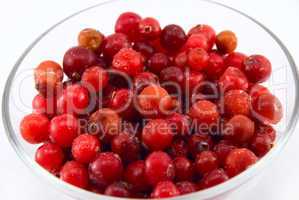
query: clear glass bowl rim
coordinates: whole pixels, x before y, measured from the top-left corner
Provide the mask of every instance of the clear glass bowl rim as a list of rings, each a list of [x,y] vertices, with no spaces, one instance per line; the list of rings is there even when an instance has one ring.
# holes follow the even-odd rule
[[[53,176],[36,164],[34,160],[23,152],[22,148],[17,139],[10,119],[11,117],[9,111],[9,99],[12,83],[16,73],[23,60],[34,46],[46,35],[58,26],[62,24],[69,19],[84,12],[103,5],[112,3],[121,0],[107,0],[79,11],[69,16],[50,27],[30,44],[16,62],[7,79],[4,90],[2,102],[2,117],[6,135],[11,145],[18,155],[26,165],[29,168],[36,174],[40,176],[58,190],[68,194],[76,199],[97,199],[102,197],[108,200],[118,200],[123,198],[112,197],[96,194],[76,187],[66,183]],[[253,177],[275,158],[278,153],[283,149],[295,129],[299,114],[299,98],[298,94],[299,90],[299,74],[294,60],[286,47],[278,37],[265,26],[261,23],[243,12],[221,3],[211,0],[199,0],[201,1],[217,5],[223,7],[239,14],[245,17],[259,26],[275,40],[287,58],[292,71],[295,85],[295,100],[294,109],[292,113],[290,121],[286,129],[285,135],[282,139],[267,155],[254,165],[239,175],[221,184],[211,188],[189,194],[171,198],[174,200],[184,199],[203,198],[203,199],[215,197],[229,191],[238,186],[243,184],[249,179]]]

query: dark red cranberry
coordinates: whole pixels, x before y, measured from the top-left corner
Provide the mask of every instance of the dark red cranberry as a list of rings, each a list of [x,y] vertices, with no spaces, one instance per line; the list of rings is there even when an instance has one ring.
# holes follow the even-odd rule
[[[263,156],[270,151],[274,144],[269,135],[265,134],[257,134],[259,135],[255,135],[252,140],[250,146],[251,150],[258,156],[261,157]]]
[[[269,78],[272,71],[272,67],[270,61],[265,57],[261,55],[253,55],[246,58],[246,60],[244,62],[245,68],[245,72],[247,77],[250,82],[255,83],[260,83],[265,81]]]
[[[237,115],[239,114],[248,116],[250,112],[250,97],[245,91],[241,90],[230,90],[224,94],[224,113],[228,116],[232,116]]]
[[[134,77],[134,83],[133,81],[134,88],[137,93],[141,92],[144,88],[152,84],[158,85],[159,84],[159,80],[158,76],[150,72],[143,72],[141,73],[140,73]]]
[[[193,34],[202,34],[207,38],[209,46],[209,50],[210,48],[211,50],[214,45],[216,38],[216,33],[214,29],[210,26],[205,24],[199,24],[201,25],[197,25],[191,29],[188,33],[188,36],[191,36]]]
[[[244,73],[237,68],[233,67],[228,67],[226,70],[219,79],[218,83],[219,83],[220,88],[224,91],[226,91],[234,89],[238,89],[246,91],[248,88],[248,81]]]
[[[180,69],[185,69],[185,68],[188,64],[188,55],[186,51],[183,51],[181,52],[175,56],[174,62],[176,66],[182,68]]]
[[[141,20],[141,18],[138,14],[131,12],[124,12],[126,13],[122,13],[118,18],[115,25],[115,32],[118,33],[122,33],[127,35],[130,39],[134,41],[134,40],[138,39],[139,35],[139,24]]]
[[[276,132],[274,128],[272,126],[268,125],[259,124],[257,127],[256,131],[256,135],[268,135],[270,138],[272,142],[274,142],[276,138]]]
[[[65,158],[63,150],[57,145],[55,144],[50,143],[46,143],[44,144],[38,148],[35,154],[35,160],[38,164],[51,173],[55,174],[59,172],[64,162],[64,158]]]
[[[188,53],[188,63],[191,69],[191,70],[198,71],[202,71],[206,69],[209,63],[209,55],[204,49],[200,48],[193,48],[195,49],[190,49]]]
[[[92,182],[100,187],[104,186],[104,187],[116,181],[120,180],[123,173],[123,167],[122,162],[120,158],[117,154],[110,152],[99,153],[98,155],[94,161],[89,164],[89,177]]]
[[[191,122],[190,118],[186,115],[181,114],[177,113],[174,113],[174,114],[167,118],[167,120],[172,128],[173,132],[177,135],[183,136],[181,137],[187,136],[191,134],[190,128]]]
[[[146,191],[148,188],[147,179],[146,181],[145,172],[145,163],[143,160],[139,160],[131,163],[128,165],[124,175],[124,179],[133,186],[133,191]]]
[[[109,196],[120,197],[130,197],[130,194],[128,185],[124,182],[116,182],[108,186],[105,190],[104,194]]]
[[[188,194],[189,193],[196,192],[197,188],[195,184],[191,182],[187,181],[181,181],[183,182],[178,182],[177,181],[176,186],[180,193],[180,195]]]
[[[201,92],[204,80],[205,80],[205,77],[203,73],[195,71],[187,71],[189,70],[185,71],[184,90],[190,95],[188,96],[192,96],[192,94],[196,94],[200,92]]]
[[[167,90],[168,92],[172,93],[176,93],[180,95],[181,95],[182,89],[181,90],[184,80],[184,73],[182,69],[178,67],[172,66],[171,67],[163,68],[165,69],[161,70],[159,77],[160,77],[162,87],[163,85]]]
[[[60,172],[60,179],[75,186],[86,189],[88,185],[88,174],[87,170],[84,165],[78,162],[74,161],[68,161],[62,168]]]
[[[135,42],[133,46],[133,48],[134,50],[139,52],[147,59],[154,54],[155,51],[153,47],[149,44],[148,43],[143,41],[138,41],[140,42]]]
[[[129,75],[134,77],[135,76],[139,73],[143,71],[143,58],[141,54],[130,48],[123,48],[114,56],[112,64],[113,69],[115,69],[125,73]]]
[[[206,174],[203,178],[201,182],[201,186],[204,190],[204,188],[208,188],[219,184],[224,182],[228,180],[229,178],[226,173],[223,169],[216,169]]]
[[[179,190],[178,189],[174,183],[170,181],[161,181],[163,182],[159,182],[154,189],[151,195],[151,198],[165,198],[179,196],[180,194]]]
[[[165,26],[161,33],[161,43],[163,47],[169,51],[177,51],[184,45],[187,38],[185,33],[183,29],[180,26],[172,24],[170,25]]]
[[[149,17],[142,19],[139,23],[139,35],[144,39],[152,39],[157,38],[159,37],[161,32],[161,28],[159,22],[155,19],[151,17]]]
[[[117,33],[110,35],[106,38],[105,38],[103,46],[103,55],[107,58],[111,60],[112,60],[113,56],[117,53],[123,48],[130,48],[131,46],[130,42],[128,40],[127,36],[121,33]]]
[[[210,49],[210,45],[208,41],[208,39],[205,35],[198,33],[199,34],[194,34],[190,35],[186,42],[184,46],[184,49],[188,50],[189,49],[195,48],[199,48],[203,49],[207,51]]]
[[[235,67],[243,71],[245,67],[244,64],[244,62],[247,57],[245,54],[237,52],[233,52],[225,56],[224,61],[226,67]]]
[[[162,69],[166,68],[169,64],[170,62],[167,56],[168,55],[166,55],[162,53],[156,53],[151,56],[153,57],[150,57],[147,63],[147,64],[149,71],[154,72],[152,73],[158,74],[160,73]]]
[[[209,58],[208,65],[205,70],[207,76],[213,80],[215,80],[219,78],[224,72],[226,68],[225,63],[224,65],[224,61],[222,57],[222,56],[217,53],[213,52],[212,51],[209,55]]]
[[[85,70],[82,76],[82,80],[83,84],[87,85],[88,88],[93,92],[97,92],[101,91],[108,85],[109,77],[108,72],[102,68],[97,66],[93,66],[95,67],[91,67]]]
[[[169,150],[170,155],[175,158],[176,157],[183,156],[183,157],[187,156],[188,150],[188,148],[186,142],[182,139],[176,139],[172,144]]]
[[[217,156],[214,152],[210,151],[204,151],[198,154],[197,154],[195,162],[195,169],[197,173],[202,175],[206,173],[210,172],[213,170],[218,168],[219,164]]]
[[[195,103],[194,103],[190,109],[189,114],[189,115],[199,126],[199,123],[204,123],[209,126],[217,123],[219,119],[219,113],[215,104],[210,101],[206,100],[200,100]]]
[[[23,118],[20,124],[20,131],[23,138],[24,139],[28,142],[32,144],[37,144],[43,142],[47,140],[49,136],[49,130],[48,132],[49,124],[49,120],[45,115],[41,114],[33,114],[35,113],[27,115]]]
[[[264,94],[270,94],[270,91],[264,86],[258,84],[254,84],[250,89],[250,90],[249,94],[252,100],[253,101],[254,101],[260,96]]]
[[[235,149],[230,152],[226,159],[225,165],[225,169],[227,173],[230,177],[232,177],[242,172],[252,165],[252,164],[256,163],[258,159],[257,158],[253,152],[245,148],[240,148],[242,149]]]
[[[72,115],[66,114],[62,114],[64,115],[59,115],[55,117],[51,120],[49,129],[50,133],[49,137],[52,142],[57,144],[61,146],[62,147],[69,147],[71,146],[74,139],[78,136],[79,132],[79,126],[77,118]]]
[[[32,102],[32,104],[33,112],[37,114],[45,114],[49,117],[54,117],[52,116],[56,114],[56,98],[53,96],[46,98],[40,94],[39,94],[35,96]]]
[[[100,153],[101,148],[101,144],[98,138],[95,136],[87,134],[83,134],[79,136],[73,141],[72,148],[72,154],[75,160],[82,163],[89,163],[94,160],[94,159],[99,151]]]
[[[94,53],[94,52],[89,49],[82,47],[73,47],[68,50],[65,54],[63,60],[63,70],[64,72],[70,79],[75,80],[80,80],[82,73],[89,67],[95,64],[96,62],[96,57]]]
[[[220,164],[223,166],[225,162],[226,158],[230,152],[232,150],[236,148],[236,146],[229,140],[221,140],[219,143],[214,146],[213,150],[216,154]]]
[[[196,133],[189,138],[188,143],[188,148],[190,152],[194,157],[199,153],[203,151],[205,151],[212,150],[213,146],[213,141],[210,135],[204,134]]]
[[[183,181],[190,180],[192,178],[193,172],[193,167],[191,161],[189,160],[185,157],[178,157],[176,158],[175,158],[173,162],[174,162],[175,170],[176,180],[179,181]]]
[[[167,153],[161,151],[157,151],[152,153],[146,158],[145,165],[145,176],[147,180],[148,183],[153,186],[162,181],[164,181],[173,180],[175,176],[175,170],[173,162]]]

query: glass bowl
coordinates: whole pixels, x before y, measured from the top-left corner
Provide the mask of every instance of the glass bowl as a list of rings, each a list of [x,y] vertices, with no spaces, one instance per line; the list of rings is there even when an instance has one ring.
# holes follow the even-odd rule
[[[279,38],[263,25],[247,15],[237,10],[215,2],[203,0],[186,0],[182,1],[166,0],[114,0],[104,2],[75,13],[51,27],[37,38],[25,51],[17,61],[8,78],[3,96],[2,108],[3,120],[10,143],[24,163],[47,184],[76,199],[85,199],[94,200],[99,199],[103,196],[77,188],[62,181],[53,176],[36,164],[33,158],[36,147],[25,143],[19,133],[19,123],[23,116],[31,112],[31,101],[36,93],[33,82],[33,68],[39,64],[42,60],[49,59],[61,62],[65,51],[70,47],[76,45],[77,34],[82,29],[88,27],[96,28],[107,35],[113,31],[115,20],[120,13],[127,11],[133,11],[139,13],[143,16],[153,16],[159,19],[162,25],[173,23],[181,24],[186,30],[197,24],[204,23],[212,25],[218,32],[225,29],[233,30],[237,34],[239,41],[238,51],[244,52],[249,55],[258,53],[266,56],[271,60],[273,67],[273,73],[270,79],[265,83],[281,100],[284,108],[284,117],[277,127],[278,136],[275,147],[254,165],[244,172],[224,183],[211,188],[190,194],[173,198],[174,199],[223,199],[234,190],[243,188],[253,182],[277,155],[283,148],[293,132],[298,116],[299,101],[298,96],[298,73],[294,62],[290,54]],[[120,199],[105,196],[104,199]]]

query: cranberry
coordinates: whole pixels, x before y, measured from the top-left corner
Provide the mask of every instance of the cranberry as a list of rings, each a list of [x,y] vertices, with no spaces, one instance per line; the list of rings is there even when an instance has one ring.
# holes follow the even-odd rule
[[[237,68],[233,67],[228,67],[226,70],[219,79],[218,84],[219,82],[220,89],[221,87],[223,91],[226,91],[234,89],[238,89],[246,91],[248,88],[248,81],[244,73]]]
[[[134,50],[139,52],[147,59],[154,54],[155,51],[153,47],[149,44],[147,42],[139,41],[140,42],[135,42],[133,46],[133,48]]]
[[[46,143],[44,144],[38,148],[35,154],[35,159],[38,164],[51,173],[55,174],[59,172],[64,162],[64,158],[65,158],[64,154],[62,150],[58,145],[50,143]]]
[[[78,42],[79,46],[81,46],[92,50],[96,50],[100,48],[102,43],[103,43],[104,37],[104,35],[100,32],[94,29],[90,28],[86,28],[81,31],[78,36]]]
[[[175,57],[174,61],[176,66],[181,67],[179,68],[184,69],[187,65],[188,59],[188,55],[186,51],[181,51],[183,52],[178,53]]]
[[[226,92],[224,96],[224,111],[226,115],[231,116],[237,115],[239,114],[248,116],[250,112],[250,97],[245,91],[241,90],[231,90],[227,92]]]
[[[204,24],[199,24],[201,25],[197,25],[191,29],[188,33],[188,36],[191,36],[193,34],[202,34],[207,38],[209,46],[209,49],[213,49],[212,48],[214,44],[216,39],[216,35],[215,31],[211,26]]]
[[[35,96],[32,102],[32,105],[34,113],[39,114],[45,114],[49,117],[53,117],[54,114],[55,116],[56,110],[56,98],[53,96],[46,98],[40,94],[39,94]]]
[[[137,93],[141,92],[144,88],[152,84],[158,85],[159,81],[159,77],[154,74],[150,72],[143,72],[141,73],[140,73],[134,77],[134,81],[133,83],[135,90]]]
[[[187,145],[185,141],[181,139],[176,139],[172,144],[169,150],[169,152],[172,157],[187,156],[188,150]]]
[[[245,68],[245,72],[247,76],[249,81],[255,83],[259,83],[263,82],[269,78],[272,71],[272,69],[270,61],[265,57],[261,55],[251,55],[253,56],[249,56],[244,62]]]
[[[274,142],[276,138],[276,132],[274,128],[272,126],[268,125],[259,124],[256,131],[256,135],[266,135],[270,137],[268,138],[270,138],[272,142]]]
[[[148,186],[147,181],[145,177],[145,163],[143,160],[139,160],[131,163],[128,165],[125,173],[124,178],[128,183],[132,184],[134,192],[135,191],[146,191]]]
[[[191,134],[190,130],[191,121],[190,123],[190,118],[186,115],[181,114],[177,113],[174,113],[174,114],[167,118],[167,120],[170,124],[174,133],[183,137],[187,135]]]
[[[33,114],[35,113],[27,115],[23,118],[20,124],[20,131],[23,138],[24,139],[28,142],[32,144],[37,144],[45,141],[48,139],[49,133],[48,129],[49,127],[49,121],[47,117],[45,115],[41,114]]]
[[[130,48],[123,48],[114,56],[112,64],[113,69],[115,69],[125,73],[131,76],[135,76],[139,73],[143,71],[143,59],[141,54]]]
[[[167,89],[168,92],[173,93],[178,93],[180,96],[181,92],[181,87],[183,83],[184,79],[184,74],[183,70],[178,67],[172,66],[170,67],[165,68],[160,72],[160,76],[159,76],[163,86]]]
[[[133,41],[137,39],[139,34],[139,24],[141,20],[141,18],[138,14],[131,12],[124,12],[126,13],[122,13],[118,18],[115,25],[115,32],[118,33],[122,33],[127,35]]]
[[[108,186],[105,190],[104,194],[109,196],[120,197],[130,197],[130,194],[129,189],[127,184],[123,182],[116,182]]]
[[[237,52],[233,52],[225,56],[224,61],[226,66],[229,67],[235,67],[243,71],[245,67],[244,64],[244,62],[247,57],[245,54]]]
[[[250,93],[249,93],[251,97],[252,101],[256,100],[258,97],[264,94],[270,94],[270,92],[267,88],[263,86],[258,84],[254,84],[250,89]]]
[[[209,126],[218,122],[219,118],[219,113],[215,104],[207,100],[200,100],[198,101],[192,105],[191,109],[190,107],[189,115],[197,124],[195,125],[199,125],[199,123],[204,123]]]
[[[211,150],[213,147],[213,142],[211,136],[204,134],[196,133],[189,138],[188,143],[188,148],[191,153],[193,156],[194,157],[199,153],[203,151]]]
[[[242,172],[252,165],[253,164],[257,162],[257,158],[253,152],[245,148],[240,148],[242,149],[235,149],[231,151],[227,157],[225,164],[225,169],[227,173],[230,177],[232,177]]]
[[[200,48],[193,48],[195,49],[190,49],[188,53],[188,63],[192,71],[193,70],[197,71],[201,71],[205,70],[208,65],[209,59],[209,55],[204,49]]]
[[[111,152],[105,152],[98,154],[98,155],[94,161],[89,164],[89,177],[92,182],[101,187],[104,186],[111,184],[116,181],[120,180],[123,173],[123,167],[122,162],[119,156],[118,155]]]
[[[255,135],[252,140],[250,145],[251,149],[257,156],[261,157],[263,156],[270,151],[273,146],[273,141],[272,141],[270,136],[266,134],[257,134],[259,135]]]
[[[128,40],[127,36],[121,33],[116,33],[109,36],[104,40],[103,47],[103,53],[104,57],[109,58],[107,59],[112,59],[115,54],[119,52],[122,48],[128,48],[132,46]]]
[[[179,181],[183,181],[190,180],[192,178],[193,172],[193,167],[191,161],[189,160],[185,157],[178,157],[176,158],[175,158],[173,162],[174,162],[175,170],[176,180]]]
[[[51,96],[56,93],[57,88],[61,83],[63,79],[63,72],[61,66],[57,63],[53,61],[48,60],[41,63],[34,70],[34,74],[35,86],[38,91],[45,96]]]
[[[88,173],[86,168],[85,167],[85,166],[78,162],[74,161],[68,161],[63,167],[60,172],[60,179],[75,186],[82,188],[87,188],[88,184]]]
[[[187,71],[185,72],[184,89],[187,91],[185,92],[189,92],[189,95],[195,94],[199,92],[202,88],[203,84],[202,83],[204,82],[205,78],[204,74],[200,72],[194,71]]]
[[[178,50],[184,45],[187,38],[185,33],[183,29],[180,26],[172,24],[170,25],[165,26],[161,33],[161,43],[163,47],[169,51],[176,51]]]
[[[190,193],[195,192],[196,192],[197,189],[195,184],[191,182],[187,181],[181,181],[183,182],[178,182],[177,181],[176,186],[179,191],[181,195]]]
[[[159,37],[161,33],[161,28],[159,22],[155,19],[151,17],[149,17],[142,19],[139,23],[139,33],[142,38],[147,39],[153,39]]]
[[[224,165],[226,159],[231,150],[235,149],[237,147],[229,140],[221,140],[219,143],[214,146],[213,150],[216,154],[220,164],[223,165]]]
[[[218,34],[217,33],[216,40],[216,45],[218,50],[224,53],[229,53],[233,52],[236,49],[237,45],[237,38],[235,34],[231,31],[230,31],[226,30],[228,31],[223,31]]]
[[[96,57],[94,53],[90,50],[86,48],[82,47],[73,47],[68,50],[65,54],[63,58],[63,70],[64,72],[70,79],[75,80],[80,80],[82,74],[85,70],[87,68],[95,64],[96,62]]]
[[[217,156],[214,152],[210,151],[204,151],[198,154],[197,154],[195,162],[195,169],[197,173],[202,175],[206,173],[210,172],[215,169],[217,169],[219,165]]]
[[[228,180],[229,178],[226,173],[223,169],[216,169],[206,174],[203,178],[201,182],[202,187],[204,188],[208,188],[219,184],[224,182]]]
[[[130,162],[138,159],[140,154],[140,143],[137,137],[134,137],[134,136],[124,132],[113,138],[111,144],[112,151],[116,153],[121,157],[123,161],[128,162]]]
[[[208,51],[210,49],[210,45],[208,41],[208,39],[205,35],[198,33],[200,34],[194,34],[190,35],[185,44],[184,49],[200,48],[206,50],[204,51]]]
[[[150,120],[143,129],[142,134],[142,140],[145,145],[151,150],[153,151],[158,150],[162,150],[170,146],[172,142],[173,138],[173,133],[170,126],[169,125],[166,120],[160,119],[153,119],[155,120]]]
[[[273,95],[269,93],[265,93],[252,100],[251,107],[252,114],[255,118],[264,123],[269,124],[277,124],[281,119],[283,115],[283,112],[282,105],[278,98]]]
[[[167,153],[161,151],[157,151],[152,153],[146,158],[145,165],[145,176],[149,184],[153,186],[162,181],[166,181],[174,179],[175,174],[175,170],[173,162]]]
[[[159,182],[154,189],[151,195],[152,198],[163,198],[179,196],[180,194],[180,193],[178,189],[174,183],[170,181],[161,181],[163,182]]]
[[[82,82],[91,88],[93,92],[98,92],[103,90],[108,84],[109,76],[107,71],[100,67],[96,66],[95,66],[85,70],[82,76]]]
[[[83,134],[79,136],[73,141],[72,148],[72,154],[75,160],[82,163],[88,163],[92,161],[93,161],[97,154],[101,150],[101,146],[100,142],[97,137],[87,134]]]
[[[223,73],[225,71],[226,67],[223,60],[222,56],[217,53],[213,52],[212,51],[209,55],[209,59],[207,69],[206,67],[205,71],[208,77],[215,80],[219,78]]]
[[[76,118],[72,115],[66,114],[62,114],[64,115],[59,115],[55,117],[51,120],[49,129],[50,133],[49,137],[52,142],[57,144],[63,147],[69,147],[71,146],[74,139],[78,136],[79,132],[79,126],[77,118]]]
[[[154,72],[152,73],[158,74],[160,73],[162,69],[166,68],[169,64],[170,62],[167,56],[168,55],[166,55],[162,53],[156,53],[151,56],[153,57],[150,57],[147,63],[147,64],[149,71]]]

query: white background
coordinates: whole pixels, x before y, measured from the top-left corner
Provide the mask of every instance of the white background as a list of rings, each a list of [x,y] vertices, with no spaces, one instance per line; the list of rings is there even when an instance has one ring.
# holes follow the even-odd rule
[[[50,26],[58,21],[74,12],[99,2],[101,0],[72,0],[62,1],[54,0],[50,1],[32,0],[10,0],[8,1],[0,0],[0,85],[2,94],[6,78],[14,63],[28,45],[41,33]],[[299,138],[299,126],[285,149],[277,160],[268,170],[261,181],[256,186],[245,192],[240,193],[235,193],[229,200],[235,200],[239,199],[246,200],[258,199],[265,200],[294,200],[299,198],[299,158],[298,154]],[[285,44],[289,49],[295,60],[299,65],[299,27],[298,23],[299,17],[299,1],[297,0],[236,0],[217,0],[238,9],[257,19],[273,31]],[[19,159],[10,146],[5,136],[3,128],[1,123],[0,136],[0,199],[7,200],[54,200],[70,199],[44,185],[26,167]]]

